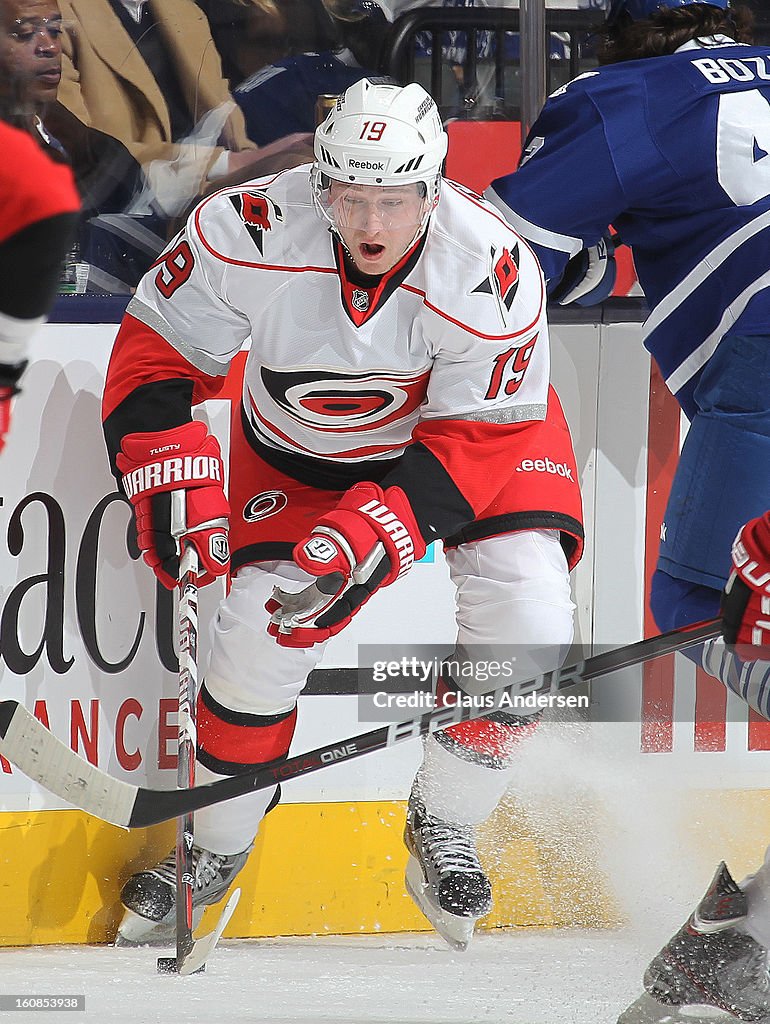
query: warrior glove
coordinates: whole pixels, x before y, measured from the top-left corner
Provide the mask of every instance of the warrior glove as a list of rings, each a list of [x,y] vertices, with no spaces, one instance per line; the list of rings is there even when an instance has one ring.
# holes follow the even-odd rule
[[[763,516],[752,520],[745,524],[739,532],[732,546],[732,556],[733,568],[722,596],[721,610],[725,643],[729,645],[770,645],[770,511]]]
[[[405,574],[416,560],[424,555],[426,547],[405,493],[398,486],[384,490],[372,482],[362,482],[349,489],[335,508],[320,518],[308,537],[295,546],[293,556],[297,565],[319,579],[299,593],[290,594],[276,588],[266,606],[271,615],[268,631],[280,645],[290,647],[310,647],[340,632],[373,594]]]
[[[192,421],[181,426],[158,432],[129,434],[124,437],[116,460],[125,493],[133,506],[138,544],[145,560],[165,588],[174,589],[178,581],[180,545],[182,541],[195,546],[199,561],[199,585],[205,585],[229,571],[228,531],[230,510],[223,488],[224,471],[219,444],[200,421]]]

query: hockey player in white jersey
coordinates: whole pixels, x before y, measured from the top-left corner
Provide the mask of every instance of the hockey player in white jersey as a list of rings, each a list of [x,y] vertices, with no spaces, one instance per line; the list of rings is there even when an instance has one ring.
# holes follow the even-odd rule
[[[493,207],[440,175],[448,141],[432,98],[419,86],[376,86],[364,79],[345,92],[315,135],[315,163],[219,192],[202,202],[138,288],[116,339],[104,395],[104,428],[113,466],[135,510],[139,545],[160,581],[175,586],[178,553],[170,532],[171,491],[182,492],[186,506],[186,541],[197,547],[205,579],[232,572],[232,586],[215,619],[211,658],[198,702],[198,782],[210,781],[286,757],[294,730],[297,699],[329,640],[383,587],[397,582],[433,541],[442,540],[457,593],[457,655],[467,665],[501,643],[515,643],[523,679],[558,662],[572,639],[573,613],[568,574],[582,548],[581,504],[571,438],[551,385],[543,277],[532,251]],[[473,828],[494,810],[510,778],[512,745],[531,728],[530,720],[501,712],[428,739],[409,805],[405,839],[411,854],[406,885],[428,917],[452,944],[464,949],[476,923],[491,907],[490,885],[476,852]],[[195,815],[196,910],[219,899],[247,858],[262,817],[279,799],[278,792],[248,794]],[[174,857],[129,879],[121,896],[129,912],[122,934],[141,938],[174,922]],[[233,413],[228,497],[218,443],[191,415],[191,405],[218,393],[231,360],[250,338],[241,405]]]

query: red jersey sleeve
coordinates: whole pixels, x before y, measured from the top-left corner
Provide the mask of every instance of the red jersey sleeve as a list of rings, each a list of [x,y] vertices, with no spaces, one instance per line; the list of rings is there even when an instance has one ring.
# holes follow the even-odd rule
[[[68,166],[54,162],[29,135],[0,121],[0,149],[4,156],[0,164],[0,243],[36,222],[64,213],[76,213],[80,208],[80,202],[72,173]]]

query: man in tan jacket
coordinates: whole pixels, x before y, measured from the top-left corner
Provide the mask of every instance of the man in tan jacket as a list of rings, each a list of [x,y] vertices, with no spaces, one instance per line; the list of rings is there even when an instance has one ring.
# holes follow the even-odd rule
[[[61,13],[67,28],[63,42],[62,75],[57,98],[65,123],[59,135],[77,166],[77,139],[67,138],[66,115],[121,142],[141,167],[157,207],[171,217],[215,181],[220,180],[269,155],[267,148],[259,149],[248,140],[241,112],[233,102],[205,16],[193,0],[60,0]],[[274,144],[281,151],[298,141],[292,137]]]

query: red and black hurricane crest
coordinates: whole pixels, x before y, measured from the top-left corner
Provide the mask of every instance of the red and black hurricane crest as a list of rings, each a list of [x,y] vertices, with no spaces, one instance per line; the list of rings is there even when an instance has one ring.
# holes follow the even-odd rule
[[[288,506],[288,498],[283,491],[273,489],[261,492],[253,497],[245,504],[242,515],[245,522],[257,522],[279,513]]]
[[[472,293],[482,293],[494,295],[500,304],[505,307],[506,311],[510,312],[519,285],[519,246],[517,242],[512,251],[505,247],[498,249],[493,246],[490,251],[491,261],[491,273],[479,285],[472,289]]]
[[[376,371],[364,373],[340,373],[323,369],[303,371],[281,371],[262,366],[260,372],[263,385],[277,406],[298,421],[315,429],[335,433],[372,429],[386,425],[410,415],[423,401],[427,390],[428,372],[406,373]]]
[[[264,235],[274,229],[275,225],[283,221],[283,214],[281,209],[266,193],[255,190],[230,196],[230,200],[236,210],[239,214],[250,236],[254,242],[260,254],[264,256]]]
[[[519,248],[517,243],[512,253],[505,247],[493,265],[493,275],[497,288],[497,295],[509,311],[513,302],[518,287],[519,273]]]

